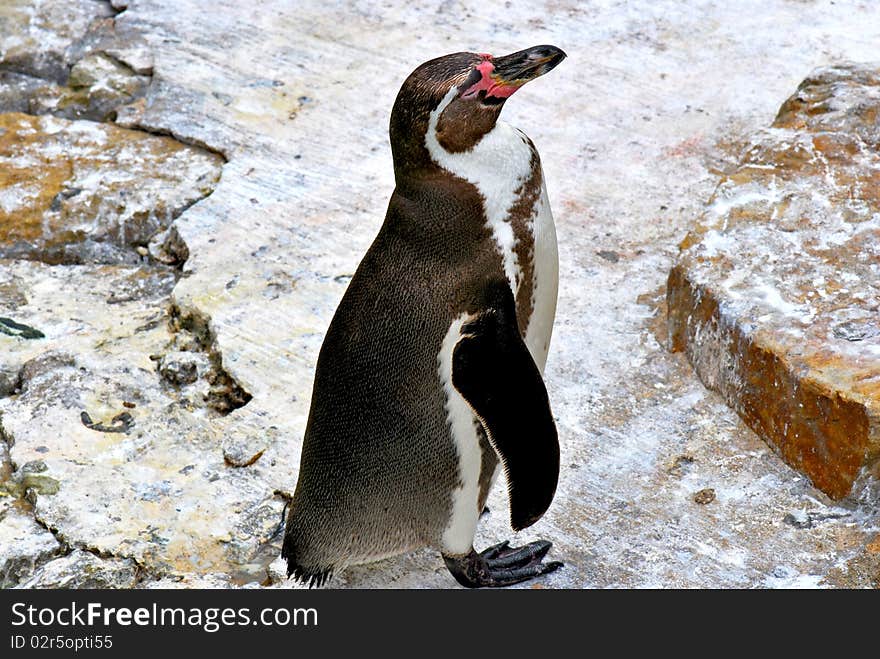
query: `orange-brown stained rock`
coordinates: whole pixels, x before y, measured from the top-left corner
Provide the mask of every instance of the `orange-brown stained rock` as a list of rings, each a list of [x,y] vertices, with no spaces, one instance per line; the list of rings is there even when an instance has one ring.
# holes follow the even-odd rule
[[[115,262],[138,258],[130,248],[148,242],[153,235],[167,227],[179,212],[210,192],[219,179],[222,157],[165,137],[90,121],[69,121],[49,116],[10,113],[0,114],[0,257],[36,259],[51,263],[88,261]]]
[[[72,177],[73,169],[70,160],[37,156],[30,161],[6,161],[0,169],[0,214],[0,243],[14,243],[19,241],[36,242],[43,236],[43,212],[49,209],[54,199],[62,190],[66,181]],[[0,116],[0,155],[21,153],[29,148],[27,144],[34,134],[29,118],[20,123],[19,118],[25,115],[6,114]]]
[[[721,393],[752,429],[777,449],[782,458],[834,499],[847,496],[861,477],[880,476],[880,237],[880,71],[845,64],[815,71],[783,105],[771,129],[758,134],[744,152],[739,166],[722,178],[701,219],[681,244],[681,255],[669,274],[667,295],[670,350],[685,352],[704,384]]]

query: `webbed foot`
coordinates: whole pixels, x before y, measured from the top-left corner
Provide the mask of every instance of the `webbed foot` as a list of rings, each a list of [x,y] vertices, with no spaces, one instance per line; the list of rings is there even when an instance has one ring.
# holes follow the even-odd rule
[[[484,587],[504,587],[525,581],[555,571],[564,564],[557,561],[541,563],[552,545],[549,541],[539,540],[518,548],[510,547],[506,541],[478,553],[472,549],[469,554],[460,557],[443,555],[444,560],[449,571],[461,585],[471,588]]]

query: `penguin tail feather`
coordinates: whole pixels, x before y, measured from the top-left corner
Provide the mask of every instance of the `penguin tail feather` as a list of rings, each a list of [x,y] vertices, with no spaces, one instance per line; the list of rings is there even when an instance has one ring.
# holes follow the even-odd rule
[[[333,575],[333,566],[316,569],[304,567],[298,563],[295,553],[289,543],[287,541],[283,544],[281,556],[287,561],[287,576],[297,582],[306,585],[310,588],[321,587],[325,585]]]
[[[311,571],[303,568],[295,564],[288,558],[288,578],[292,577],[297,582],[307,585],[310,588],[323,587],[333,574],[333,568],[328,568],[318,571]]]

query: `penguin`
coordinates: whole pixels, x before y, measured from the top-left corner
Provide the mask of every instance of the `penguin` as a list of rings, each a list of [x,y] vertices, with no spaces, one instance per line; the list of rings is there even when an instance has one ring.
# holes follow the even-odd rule
[[[558,47],[541,45],[500,57],[461,51],[421,64],[403,83],[390,115],[390,136],[396,185],[382,227],[357,269],[331,321],[319,353],[296,487],[288,512],[282,550],[289,576],[310,586],[323,585],[335,571],[425,547],[437,549],[452,576],[465,587],[503,587],[555,571],[563,563],[543,561],[552,543],[541,540],[516,548],[505,542],[479,552],[472,547],[477,524],[495,477],[503,470],[509,494],[511,527],[518,532],[539,520],[551,504],[557,485],[560,459],[557,433],[542,375],[549,348],[557,300],[558,266],[556,236],[538,151],[523,132],[498,119],[504,104],[518,88],[555,68],[567,56]]]

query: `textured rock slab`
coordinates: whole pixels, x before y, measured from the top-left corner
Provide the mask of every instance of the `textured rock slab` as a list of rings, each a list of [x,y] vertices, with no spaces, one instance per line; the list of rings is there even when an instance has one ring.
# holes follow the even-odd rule
[[[95,0],[5,0],[0,7],[0,66],[7,69],[62,83],[66,80],[70,66],[77,56],[80,44],[85,40],[101,19],[108,19],[116,13],[109,3]]]
[[[141,41],[116,25],[115,13],[108,3],[100,0],[11,0],[0,7],[0,112],[48,113],[70,119],[109,120],[132,111],[126,105],[143,96],[152,70],[152,57]]]
[[[103,559],[91,553],[80,550],[75,550],[66,556],[51,561],[38,568],[31,577],[19,584],[17,588],[34,589],[58,589],[132,588],[136,585],[138,568],[133,560],[112,558]]]
[[[137,286],[153,270],[126,266],[53,266],[33,261],[0,261],[0,281],[12,282],[20,299],[14,311],[17,322],[39,329],[45,338],[30,340],[0,333],[0,369],[16,374],[12,394],[0,399],[0,420],[15,471],[4,480],[14,495],[26,494],[33,502],[32,512],[23,518],[35,539],[47,534],[54,548],[58,543],[42,526],[50,527],[65,544],[110,557],[132,559],[153,575],[177,575],[194,571],[225,570],[240,580],[262,580],[264,569],[249,563],[276,531],[284,502],[264,488],[262,460],[244,470],[228,466],[223,455],[226,422],[204,399],[208,389],[196,371],[196,381],[169,383],[159,371],[160,357],[182,341],[170,330],[166,298],[175,278],[169,274],[165,285]],[[278,444],[271,431],[250,439],[262,446]],[[248,435],[238,433],[237,440],[245,444]],[[196,352],[193,359],[202,364],[205,358]],[[131,421],[118,421],[124,413]]]
[[[17,470],[6,480],[11,495],[30,498],[34,505],[10,533],[29,520],[35,538],[49,525],[68,545],[141,562],[155,575],[247,564],[277,524],[282,502],[260,491],[248,493],[249,472],[218,483],[226,469],[217,428],[205,428],[205,418],[215,417],[234,381],[209,363],[214,354],[197,338],[182,340],[183,331],[169,332],[168,296],[179,272],[148,260],[148,253],[161,263],[176,263],[186,256],[173,231],[163,231],[178,213],[210,193],[220,176],[222,157],[173,139],[99,123],[20,114],[0,114],[0,200],[0,257],[28,258],[39,262],[0,260],[0,386],[0,422]],[[59,563],[47,579],[84,572],[86,564],[79,560]],[[270,531],[255,523],[264,508],[273,510]],[[73,69],[70,84],[89,83],[78,63]],[[179,377],[171,377],[172,364],[199,365]],[[154,439],[168,434],[172,427],[174,441],[153,447]],[[174,505],[184,492],[195,499]],[[92,266],[70,266],[77,262],[108,264]]]
[[[89,121],[69,121],[49,116],[36,117],[18,113],[0,114],[0,258],[30,258],[52,263],[101,262],[137,262],[140,258],[133,248],[146,245],[154,235],[165,229],[181,211],[210,193],[220,176],[222,157],[168,138]]]
[[[36,567],[59,553],[61,546],[52,534],[34,521],[33,515],[26,509],[17,509],[9,505],[0,503],[0,588],[6,588],[14,585],[31,574]]]
[[[772,128],[757,135],[746,148],[740,164],[722,179],[697,227],[684,240],[679,261],[671,271],[667,291],[671,348],[685,351],[705,385],[720,392],[754,430],[779,450],[784,459],[830,496],[838,499],[849,494],[861,473],[877,471],[880,454],[880,66],[843,65],[816,70],[782,106]]]
[[[209,573],[205,574],[191,574],[175,577],[167,577],[143,583],[142,587],[148,589],[160,589],[164,590],[181,589],[227,589],[235,587],[234,583],[230,581],[228,575],[219,573]]]
[[[12,473],[5,442],[0,434],[0,588],[7,588],[15,585],[29,576],[37,566],[52,558],[61,550],[61,546],[52,533],[35,522],[30,505],[16,496],[11,487]]]

